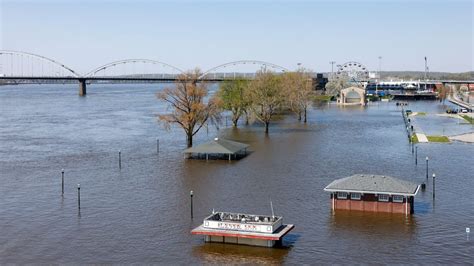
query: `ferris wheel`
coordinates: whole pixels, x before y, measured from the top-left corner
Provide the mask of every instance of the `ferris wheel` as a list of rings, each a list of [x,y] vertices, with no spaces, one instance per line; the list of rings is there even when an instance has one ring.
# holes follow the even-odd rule
[[[357,62],[351,61],[347,62],[342,65],[338,65],[337,76],[335,77],[339,78],[343,78],[348,79],[351,81],[360,82],[367,81],[369,78],[369,70],[362,64]]]

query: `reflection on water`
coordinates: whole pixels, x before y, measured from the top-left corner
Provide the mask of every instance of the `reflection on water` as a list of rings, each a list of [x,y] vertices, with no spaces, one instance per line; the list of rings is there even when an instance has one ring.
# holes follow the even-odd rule
[[[214,243],[206,243],[204,244],[193,247],[193,255],[201,259],[202,262],[216,264],[253,264],[251,265],[259,264],[281,264],[284,262],[287,255],[291,250],[291,248],[283,246],[283,247],[268,248],[260,247],[255,247],[239,245]]]
[[[328,217],[331,227],[332,234],[348,234],[352,237],[361,237],[365,238],[369,237],[375,239],[380,237],[397,238],[402,241],[410,238],[416,230],[416,216],[398,214],[382,213],[378,213],[355,211],[338,210]]]
[[[311,264],[348,263],[469,263],[474,261],[474,241],[466,240],[465,227],[474,228],[473,189],[474,185],[472,157],[474,145],[461,143],[418,145],[418,159],[430,156],[430,174],[436,172],[436,205],[432,204],[432,180],[425,180],[425,164],[416,165],[407,140],[400,109],[393,103],[371,103],[368,107],[342,108],[326,104],[316,105],[310,110],[307,125],[297,122],[293,116],[283,117],[271,125],[270,134],[266,137],[260,125],[242,126],[238,129],[209,127],[196,135],[195,144],[210,140],[217,136],[250,144],[252,153],[238,162],[184,160],[185,138],[181,129],[173,128],[168,132],[156,123],[156,113],[165,111],[167,107],[157,101],[155,94],[163,85],[105,85],[91,84],[87,97],[78,97],[74,85],[34,85],[2,86],[0,93],[0,263],[160,263],[164,264],[227,263]],[[415,198],[415,213],[412,217],[379,215],[368,213],[331,213],[329,195],[322,190],[330,181],[359,173],[390,175],[418,183],[427,182],[427,189]],[[234,212],[270,214],[270,200],[277,215],[282,215],[285,223],[295,224],[295,228],[284,242],[285,249],[269,249],[205,243],[202,238],[190,235],[190,230],[199,224],[213,209]],[[438,102],[412,102],[409,107],[418,111],[443,109]],[[194,220],[190,219],[190,190],[194,190]],[[81,183],[81,206],[80,217],[77,208],[77,183]],[[65,195],[61,196],[61,168],[65,168]],[[122,153],[122,169],[118,167],[118,150]],[[160,139],[160,153],[156,152],[156,138]]]

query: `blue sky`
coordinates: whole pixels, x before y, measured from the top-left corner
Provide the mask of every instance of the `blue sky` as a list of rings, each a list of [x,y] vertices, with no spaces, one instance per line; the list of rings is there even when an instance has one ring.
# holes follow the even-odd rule
[[[331,71],[330,61],[334,60],[339,64],[349,61],[359,61],[372,70],[378,69],[378,56],[382,56],[382,70],[424,70],[424,56],[428,57],[430,70],[455,72],[473,70],[474,55],[473,50],[474,1],[215,1],[25,1],[1,0],[0,49],[27,51],[55,59],[83,73],[103,64],[116,60],[130,58],[156,59],[188,70],[197,66],[204,70],[226,62],[244,59],[263,60],[294,69],[299,62],[316,71]]]

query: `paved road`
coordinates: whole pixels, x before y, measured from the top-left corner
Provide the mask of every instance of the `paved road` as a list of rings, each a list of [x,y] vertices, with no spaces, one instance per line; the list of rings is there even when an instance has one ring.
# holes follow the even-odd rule
[[[454,136],[449,137],[450,140],[455,140],[464,142],[473,143],[474,143],[474,133],[469,133],[465,134]]]

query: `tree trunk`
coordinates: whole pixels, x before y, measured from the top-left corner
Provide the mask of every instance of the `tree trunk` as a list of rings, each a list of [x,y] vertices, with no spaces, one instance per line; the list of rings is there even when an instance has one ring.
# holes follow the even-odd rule
[[[268,134],[269,130],[269,123],[271,122],[265,122],[265,133]]]
[[[304,123],[307,123],[307,110],[308,109],[304,108]]]
[[[302,114],[300,110],[298,113],[298,121],[301,121],[302,119]]]
[[[232,119],[233,127],[237,127],[238,122],[239,118],[239,116],[234,115]]]
[[[192,131],[191,133],[187,133],[187,148],[191,148],[193,144],[193,138]]]
[[[248,111],[244,111],[245,115],[245,119],[246,119],[245,125],[247,125],[248,127],[249,123],[249,116]]]

